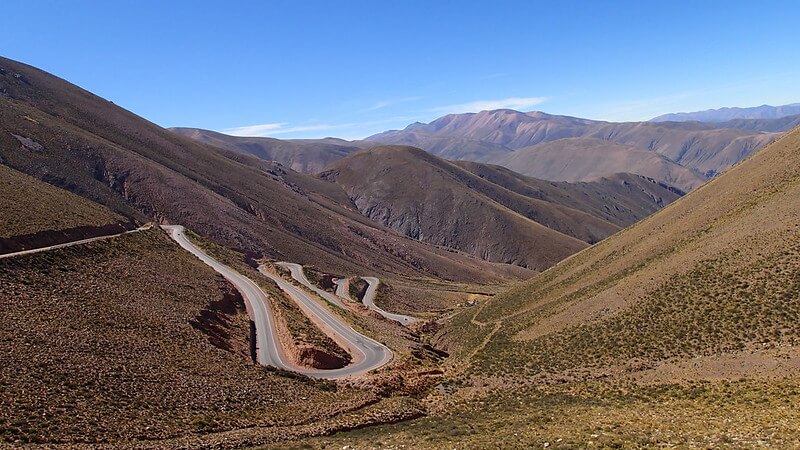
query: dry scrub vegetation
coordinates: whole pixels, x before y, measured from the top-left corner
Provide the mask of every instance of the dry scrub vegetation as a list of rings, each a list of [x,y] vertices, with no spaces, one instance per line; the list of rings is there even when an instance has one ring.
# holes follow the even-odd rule
[[[110,443],[178,437],[248,427],[292,426],[324,419],[377,401],[373,394],[300,378],[286,377],[251,363],[246,355],[213,345],[210,335],[192,325],[207,307],[231,294],[229,285],[204,264],[173,244],[163,232],[155,229],[115,239],[0,261],[0,359],[0,443]],[[244,322],[233,317],[220,326],[225,333],[245,337],[248,332]]]
[[[485,397],[478,401],[463,404],[445,413],[393,425],[384,425],[326,437],[308,439],[298,443],[274,445],[270,448],[310,448],[333,449],[349,448],[368,449],[432,448],[475,449],[526,448],[571,449],[577,448],[598,449],[671,447],[688,448],[797,448],[800,443],[800,411],[792,405],[800,401],[800,385],[795,381],[782,380],[769,382],[749,381],[660,385],[652,387],[632,385],[610,385],[604,382],[596,382],[544,387]]]
[[[63,230],[84,226],[100,226],[120,222],[123,218],[104,207],[61,189],[51,186],[25,174],[0,164],[0,239],[46,231]]]

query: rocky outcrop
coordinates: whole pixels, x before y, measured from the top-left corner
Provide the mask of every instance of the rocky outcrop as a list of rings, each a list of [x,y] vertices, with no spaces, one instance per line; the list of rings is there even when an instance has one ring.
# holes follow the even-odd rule
[[[304,345],[300,346],[295,345],[294,348],[296,361],[301,365],[318,369],[335,369],[343,367],[347,365],[348,361],[337,355],[325,351],[317,347]]]
[[[192,327],[205,334],[212,345],[221,349],[242,355],[252,360],[249,331],[249,321],[244,300],[239,292],[226,281],[222,288],[224,292],[222,299],[211,302],[206,308],[202,309],[194,319],[189,322]]]

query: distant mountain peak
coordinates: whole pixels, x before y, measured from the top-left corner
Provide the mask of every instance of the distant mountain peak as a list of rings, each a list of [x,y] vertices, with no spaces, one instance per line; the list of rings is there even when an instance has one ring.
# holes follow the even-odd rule
[[[786,104],[788,105],[774,106],[764,104],[760,106],[752,107],[726,107],[701,111],[689,112],[681,112],[661,115],[650,120],[652,122],[663,122],[667,121],[682,122],[688,121],[711,122],[722,122],[740,119],[776,119],[800,114],[800,103]]]

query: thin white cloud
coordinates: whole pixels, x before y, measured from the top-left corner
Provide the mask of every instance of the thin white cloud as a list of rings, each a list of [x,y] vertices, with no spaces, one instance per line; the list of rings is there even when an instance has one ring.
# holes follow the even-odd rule
[[[239,127],[222,130],[223,133],[235,136],[264,136],[284,128],[288,124],[284,123],[266,123],[268,124],[263,124]]]
[[[335,125],[327,124],[303,125],[297,126],[287,126],[287,123],[270,123],[239,127],[222,130],[223,133],[234,136],[264,137],[269,136],[293,133],[298,133],[310,131],[319,131],[345,128],[353,126],[355,124],[339,124]]]
[[[483,100],[434,108],[430,111],[440,113],[458,113],[477,112],[486,110],[507,109],[524,110],[542,103],[548,99],[545,97],[513,97],[509,98],[492,100]]]
[[[394,116],[371,121],[331,124],[327,123],[289,126],[289,123],[272,123],[238,127],[221,130],[220,132],[233,136],[248,137],[269,137],[289,134],[293,134],[292,138],[313,138],[322,137],[324,133],[313,133],[331,130],[340,130],[340,135],[342,130],[346,130],[345,135],[362,138],[375,133],[370,127],[373,127],[386,124],[395,124],[418,119],[413,116]]]
[[[420,100],[424,97],[418,96],[411,96],[407,97],[393,98],[379,101],[368,107],[357,112],[361,113],[370,112],[385,108],[389,106]]]
[[[508,76],[510,74],[503,72],[498,72],[496,73],[492,73],[482,76],[481,76],[477,79],[481,80],[486,80],[499,78]]]
[[[614,121],[645,121],[664,113],[663,111],[674,111],[680,108],[686,101],[699,93],[688,91],[682,93],[628,101],[602,105],[595,115],[603,116],[603,120]]]

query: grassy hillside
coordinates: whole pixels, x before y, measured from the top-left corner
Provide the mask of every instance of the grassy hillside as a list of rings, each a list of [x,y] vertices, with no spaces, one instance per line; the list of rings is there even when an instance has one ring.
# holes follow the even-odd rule
[[[320,174],[321,178],[332,181],[342,188],[362,214],[415,239],[464,251],[488,260],[515,264],[537,269],[546,268],[580,248],[609,236],[624,226],[657,210],[676,198],[678,194],[662,184],[648,182],[637,176],[619,175],[613,180],[608,179],[586,184],[555,183],[525,177],[497,166],[466,162],[449,162],[416,148],[399,146],[380,146],[359,151],[333,164]]]
[[[486,304],[474,318],[480,322],[503,322],[496,352],[480,352],[489,359],[500,361],[510,353],[500,342],[504,338],[533,350],[553,345],[552,339],[564,339],[565,348],[589,352],[579,359],[566,358],[574,366],[603,363],[599,353],[610,351],[616,363],[638,358],[657,361],[673,356],[687,357],[737,350],[762,341],[777,343],[793,339],[792,327],[785,328],[797,313],[798,292],[795,265],[799,263],[797,206],[800,198],[800,130],[795,130],[730,172],[639,223]],[[513,316],[513,325],[504,322]]]
[[[708,447],[796,447],[800,442],[798,396],[800,385],[800,259],[800,132],[798,128],[721,176],[650,217],[533,278],[460,315],[440,333],[439,341],[455,354],[448,378],[429,399],[439,412],[432,417],[370,431],[311,441],[315,445],[361,445],[368,441],[426,447],[461,445],[482,448],[513,447],[591,448],[655,446]]]
[[[0,164],[0,238],[10,238],[16,236],[32,234],[45,231],[64,230],[79,227],[98,227],[124,221],[123,217],[110,211],[106,208],[64,190],[56,188],[27,175]]]

